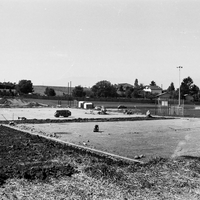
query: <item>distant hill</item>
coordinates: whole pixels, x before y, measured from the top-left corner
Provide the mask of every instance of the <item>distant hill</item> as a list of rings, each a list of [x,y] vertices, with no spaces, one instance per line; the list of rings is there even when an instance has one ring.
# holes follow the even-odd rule
[[[45,94],[44,93],[46,88],[47,87],[54,89],[55,93],[56,91],[56,96],[63,96],[63,93],[67,94],[70,93],[69,89],[68,88],[68,87],[61,86],[45,86],[37,85],[33,85],[34,91],[34,93],[37,93],[41,95],[41,96]],[[90,89],[85,87],[84,89],[85,91],[90,90]],[[73,91],[74,87],[72,87],[71,90],[71,92]]]
[[[57,96],[61,96],[64,94],[62,93],[68,94],[69,92],[69,91],[68,87],[58,86],[48,86],[35,85],[33,86],[34,90],[34,93],[37,93],[41,95],[45,95],[44,94],[46,87],[48,87],[54,89],[54,92],[55,90]],[[74,89],[72,86],[71,91]]]

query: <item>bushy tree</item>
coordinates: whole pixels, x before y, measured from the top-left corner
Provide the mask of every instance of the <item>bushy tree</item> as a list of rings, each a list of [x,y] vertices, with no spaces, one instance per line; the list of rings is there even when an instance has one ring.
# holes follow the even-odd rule
[[[79,85],[80,86],[76,86],[73,91],[72,94],[74,97],[84,97],[86,94],[86,92],[85,92],[83,87]]]
[[[190,94],[193,95],[197,95],[199,92],[199,87],[194,84],[190,87]]]
[[[31,81],[32,80],[20,80],[16,87],[17,90],[19,94],[26,94],[34,92],[33,85]]]
[[[188,78],[184,78],[182,82],[180,87],[181,97],[183,98],[185,94],[189,94],[193,96],[194,95],[198,94],[199,90],[199,88],[194,84],[192,78],[190,77],[186,77]]]
[[[139,86],[138,79],[135,79],[134,86],[134,88],[138,88]]]
[[[155,97],[159,94],[155,93],[146,93],[146,98],[151,100],[155,98],[157,98]]]
[[[49,87],[46,87],[44,94],[46,94],[48,96],[56,96],[56,93],[54,89]]]
[[[172,82],[166,91],[167,92],[170,94],[170,98],[175,99],[173,98],[177,98],[177,91],[175,91],[174,83]]]
[[[175,91],[174,83],[172,82],[168,88],[167,90],[168,92],[172,92]]]
[[[155,81],[151,81],[150,85],[152,86],[156,86],[156,82]]]
[[[133,91],[131,95],[133,98],[142,98],[144,96],[143,92],[144,94],[143,88],[144,90],[144,85],[143,84],[139,84],[141,85],[135,86],[134,87]]]
[[[102,81],[97,82],[94,86],[93,85],[91,89],[94,94],[95,97],[115,97],[117,96],[117,92],[115,91],[117,91],[116,87],[109,82],[109,81],[104,80]]]
[[[94,94],[91,89],[87,89],[89,90],[85,90],[85,96],[91,98],[95,97],[94,96]]]
[[[4,83],[0,82],[0,89],[15,89],[16,85],[15,83],[7,82],[2,82]]]
[[[125,97],[125,92],[122,84],[118,85],[115,85],[117,93],[118,96],[121,97]]]
[[[132,94],[134,90],[132,87],[127,87],[125,93],[126,98],[131,98]]]

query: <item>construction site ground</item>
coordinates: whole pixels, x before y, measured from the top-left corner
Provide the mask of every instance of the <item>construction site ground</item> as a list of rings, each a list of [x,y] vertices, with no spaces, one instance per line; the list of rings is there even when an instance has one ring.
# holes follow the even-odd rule
[[[196,156],[200,156],[200,136],[199,132],[200,128],[200,120],[197,118],[183,118],[151,120],[137,120],[128,121],[128,118],[139,117],[145,119],[145,115],[138,114],[130,115],[126,115],[116,110],[109,110],[106,115],[100,115],[96,113],[99,111],[70,108],[68,109],[72,112],[72,116],[68,117],[67,120],[80,119],[93,119],[93,121],[82,121],[74,123],[67,122],[65,123],[33,123],[35,124],[24,123],[16,124],[15,127],[32,133],[55,137],[56,139],[87,147],[130,158],[137,158],[142,155],[142,160],[147,160],[153,157],[159,156],[164,157],[174,157],[183,155]],[[62,117],[58,118],[54,118],[54,112],[58,109],[64,109],[62,108],[46,108],[0,108],[0,120],[7,121],[18,120],[18,117],[24,117],[27,119],[43,119],[62,120],[67,119]],[[118,118],[119,121],[111,121],[103,122],[94,120],[100,118],[105,119],[114,118]],[[93,132],[94,126],[99,125],[99,132]],[[127,118],[127,121],[120,121],[120,118],[122,119]]]

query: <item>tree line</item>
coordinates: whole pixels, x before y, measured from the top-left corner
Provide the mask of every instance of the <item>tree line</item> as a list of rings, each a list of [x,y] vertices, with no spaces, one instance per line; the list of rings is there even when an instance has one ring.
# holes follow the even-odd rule
[[[133,86],[129,84],[110,84],[112,83],[106,80],[100,81],[93,85],[90,90],[84,90],[84,88],[80,86],[81,85],[75,87],[73,91],[73,96],[76,97],[85,97],[85,96],[93,98],[107,98],[109,97],[113,98],[117,97],[126,98],[142,98],[151,99],[155,98],[158,94],[158,93],[145,92],[144,89],[145,85],[141,84],[139,84],[138,79],[135,79],[134,85]],[[186,77],[188,78],[184,78],[180,86],[180,91],[181,99],[185,99],[185,95],[190,95],[194,98],[195,102],[200,100],[200,91],[198,86],[194,84],[194,83],[191,77]],[[163,94],[165,92],[170,94],[170,98],[173,99],[178,99],[179,95],[179,88],[175,89],[174,83],[172,82],[167,89],[163,90],[162,91]],[[151,81],[150,86],[157,86],[155,81]]]
[[[103,80],[98,82],[90,88],[84,88],[80,85],[76,86],[72,91],[71,97],[77,98],[75,97],[83,98],[81,97],[98,98],[144,98],[151,99],[155,98],[158,94],[154,94],[150,92],[144,92],[144,86],[141,82],[140,85],[138,79],[135,79],[134,85],[126,84],[113,84],[107,80]],[[26,94],[33,94],[34,92],[33,83],[29,80],[19,80],[18,84],[9,82],[0,83],[0,96],[14,96]],[[195,101],[200,101],[200,91],[198,86],[194,84],[191,76],[183,79],[181,83],[180,88],[181,99],[184,99],[185,95],[192,95]],[[179,93],[179,88],[175,89],[173,81],[166,90],[161,91],[166,92],[170,94],[170,98],[178,99]],[[50,87],[46,87],[44,94],[46,96],[56,96],[56,93],[54,89]],[[151,81],[150,86],[157,86],[155,81]],[[38,95],[40,94],[35,94]]]
[[[25,94],[33,94],[34,92],[33,84],[31,80],[21,80],[17,83],[19,84],[8,82],[0,82],[0,96],[19,96]],[[44,90],[44,95],[51,96],[56,96],[56,93],[54,89],[49,87],[46,87],[45,92]]]

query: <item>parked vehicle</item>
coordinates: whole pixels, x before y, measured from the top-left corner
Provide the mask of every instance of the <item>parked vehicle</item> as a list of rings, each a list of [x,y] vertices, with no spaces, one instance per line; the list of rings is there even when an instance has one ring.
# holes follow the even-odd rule
[[[97,110],[101,110],[101,106],[95,106],[95,108],[93,109]]]
[[[123,105],[119,105],[118,108],[119,109],[126,109],[127,107]]]
[[[71,116],[71,111],[67,110],[56,110],[55,114],[53,115],[56,117],[61,117],[59,116],[67,117]]]

